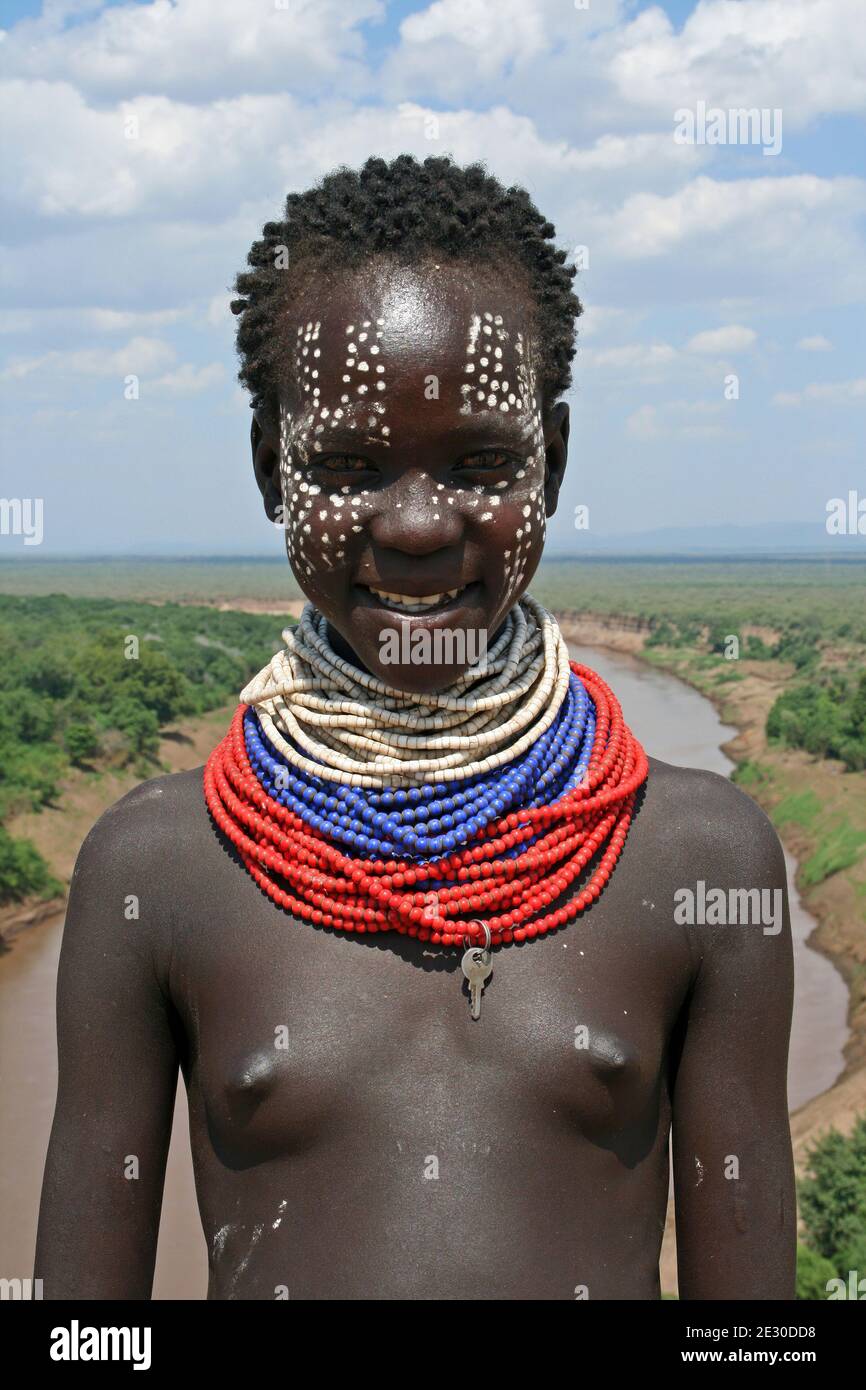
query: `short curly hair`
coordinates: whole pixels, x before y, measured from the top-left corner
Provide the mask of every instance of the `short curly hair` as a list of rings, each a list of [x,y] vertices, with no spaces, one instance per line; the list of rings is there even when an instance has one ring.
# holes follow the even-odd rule
[[[305,272],[360,263],[374,254],[386,254],[407,263],[434,253],[471,261],[483,257],[525,272],[538,315],[541,386],[546,406],[570,386],[576,321],[583,309],[571,286],[576,270],[566,263],[566,252],[554,246],[555,227],[541,215],[523,187],[505,187],[479,163],[461,167],[448,157],[430,157],[421,162],[406,153],[389,162],[373,156],[358,170],[338,168],[310,190],[287,195],[283,221],[268,222],[246,257],[250,269],[237,275],[232,312],[238,316],[237,339],[241,382],[250,390],[253,406],[274,406],[286,360],[279,324],[287,306],[304,282]]]

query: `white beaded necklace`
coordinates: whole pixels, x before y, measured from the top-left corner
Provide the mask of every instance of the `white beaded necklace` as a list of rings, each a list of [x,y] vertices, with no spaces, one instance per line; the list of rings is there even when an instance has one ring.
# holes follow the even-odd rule
[[[276,750],[294,767],[341,784],[376,789],[396,782],[412,786],[441,780],[458,781],[488,772],[519,756],[549,728],[566,694],[569,678],[568,650],[554,618],[527,594],[510,610],[498,639],[488,651],[482,675],[470,668],[445,691],[426,694],[400,691],[339,657],[328,642],[326,618],[308,603],[298,624],[282,633],[286,645],[241,692],[241,702],[255,706],[264,731]]]

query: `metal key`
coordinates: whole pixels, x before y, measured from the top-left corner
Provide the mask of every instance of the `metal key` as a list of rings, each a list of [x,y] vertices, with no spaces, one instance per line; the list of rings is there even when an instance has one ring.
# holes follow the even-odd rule
[[[463,972],[469,984],[471,1007],[471,1017],[477,1020],[480,1016],[482,990],[492,971],[492,962],[490,950],[477,947],[470,947],[463,955],[461,964]]]

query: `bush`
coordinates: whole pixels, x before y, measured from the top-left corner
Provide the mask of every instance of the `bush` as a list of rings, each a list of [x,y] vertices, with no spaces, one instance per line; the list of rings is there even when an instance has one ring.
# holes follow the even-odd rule
[[[731,780],[743,788],[756,787],[761,785],[767,781],[769,775],[766,767],[754,760],[745,760],[734,768],[731,774]]]
[[[797,1250],[796,1299],[813,1301],[826,1300],[828,1296],[828,1282],[837,1277],[836,1268],[830,1260],[813,1250],[809,1246],[799,1243]]]
[[[64,734],[64,741],[66,749],[73,763],[79,766],[88,759],[96,755],[100,748],[100,741],[92,725],[88,723],[81,722],[68,724]]]
[[[111,727],[118,729],[126,736],[132,754],[137,757],[154,755],[158,746],[159,722],[155,713],[138,702],[131,696],[124,696],[115,701],[111,708],[109,721]]]
[[[850,772],[866,769],[866,675],[862,675],[855,688],[842,676],[815,678],[809,684],[795,685],[778,697],[768,715],[766,729],[768,739],[802,749],[820,758],[839,758]]]
[[[855,1268],[845,1262],[866,1247],[866,1115],[860,1115],[849,1138],[833,1129],[818,1141],[808,1154],[808,1174],[799,1184],[800,1213],[805,1227],[810,1248],[831,1262],[840,1278],[842,1268]]]
[[[0,903],[19,901],[32,894],[47,898],[60,894],[64,889],[51,873],[46,863],[33,844],[27,840],[12,838],[4,828],[0,827]]]
[[[773,652],[775,658],[793,663],[797,670],[806,671],[816,667],[820,659],[820,650],[819,646],[820,632],[816,628],[794,627],[782,635]]]
[[[755,660],[771,660],[776,654],[775,649],[768,646],[761,638],[754,634],[751,634],[746,637],[745,644],[745,655],[748,659]]]

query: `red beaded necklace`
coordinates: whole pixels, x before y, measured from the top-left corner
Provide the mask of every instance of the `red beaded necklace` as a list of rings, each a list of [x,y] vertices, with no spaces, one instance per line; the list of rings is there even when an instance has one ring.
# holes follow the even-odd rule
[[[248,872],[275,903],[301,919],[338,930],[371,933],[392,930],[446,947],[498,946],[533,939],[567,923],[599,897],[621,853],[631,821],[636,793],[648,775],[646,754],[624,722],[619,702],[604,681],[587,667],[571,661],[571,668],[584,684],[597,709],[595,738],[584,783],[551,805],[514,811],[488,827],[484,838],[432,863],[348,857],[266,793],[249,765],[243,730],[244,705],[239,707],[226,736],[210,756],[203,775],[206,800],[215,823],[237,849]],[[594,858],[600,855],[586,882],[565,904],[548,911]],[[532,840],[524,851],[511,858],[506,852]]]

